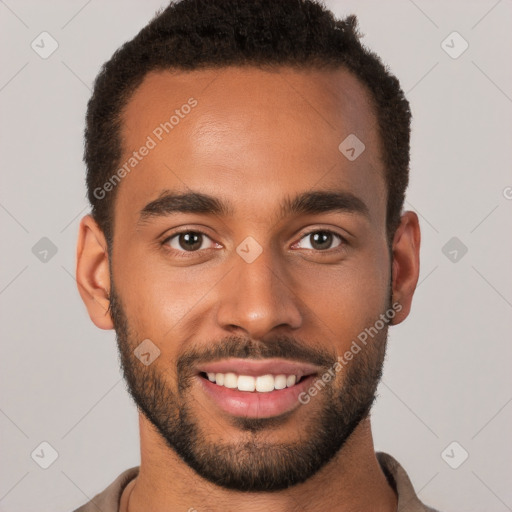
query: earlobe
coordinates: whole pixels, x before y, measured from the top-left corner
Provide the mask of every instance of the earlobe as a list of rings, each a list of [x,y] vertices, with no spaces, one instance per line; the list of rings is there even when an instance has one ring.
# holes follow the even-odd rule
[[[79,292],[91,319],[96,326],[102,329],[113,329],[113,324],[109,309],[110,277],[107,245],[104,234],[91,215],[86,215],[80,223],[77,247],[76,278]]]
[[[396,315],[391,323],[393,325],[398,324],[405,320],[409,314],[411,307],[413,295],[418,281],[419,273],[419,257],[421,237],[418,217],[413,211],[405,211],[402,216],[400,224],[396,231],[394,236],[392,253],[393,257],[392,268],[393,273],[392,280],[393,303],[397,302],[401,305],[401,309]]]

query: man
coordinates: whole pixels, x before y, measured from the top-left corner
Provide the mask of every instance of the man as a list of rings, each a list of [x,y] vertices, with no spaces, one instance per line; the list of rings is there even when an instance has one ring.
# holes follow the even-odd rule
[[[390,75],[378,57],[360,44],[355,15],[339,21],[321,5],[309,0],[184,0],[163,10],[133,39],[116,52],[99,74],[88,106],[85,157],[91,213],[81,221],[77,253],[77,283],[92,321],[101,329],[115,329],[126,382],[140,413],[141,465],[129,469],[79,511],[125,512],[160,511],[432,511],[419,501],[405,471],[391,455],[374,451],[369,414],[382,372],[388,329],[408,317],[419,272],[420,227],[415,213],[401,210],[408,181],[410,110],[397,79]]]

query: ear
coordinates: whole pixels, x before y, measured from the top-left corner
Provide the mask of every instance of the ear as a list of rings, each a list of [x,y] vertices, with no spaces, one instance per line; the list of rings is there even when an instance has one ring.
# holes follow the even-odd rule
[[[96,326],[102,329],[113,329],[113,324],[109,309],[110,280],[107,243],[103,233],[91,215],[87,215],[80,222],[77,250],[76,278],[79,292],[91,319]]]
[[[419,256],[421,236],[418,217],[413,211],[405,211],[401,217],[401,222],[395,233],[392,248],[393,259],[392,268],[392,288],[393,296],[392,303],[398,302],[402,307],[397,313],[391,322],[392,326],[398,324],[405,320],[409,314],[411,308],[412,298],[418,281],[419,273]]]

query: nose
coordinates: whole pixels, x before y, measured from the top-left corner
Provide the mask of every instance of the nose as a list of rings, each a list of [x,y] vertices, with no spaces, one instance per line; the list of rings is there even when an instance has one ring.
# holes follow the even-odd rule
[[[255,260],[249,263],[237,254],[233,257],[235,268],[221,281],[222,285],[219,291],[219,302],[217,310],[217,320],[219,327],[230,332],[243,330],[245,334],[254,339],[260,339],[278,327],[286,327],[290,329],[298,329],[302,324],[301,302],[293,289],[293,282],[283,265],[276,263],[276,258],[269,249],[265,249]]]

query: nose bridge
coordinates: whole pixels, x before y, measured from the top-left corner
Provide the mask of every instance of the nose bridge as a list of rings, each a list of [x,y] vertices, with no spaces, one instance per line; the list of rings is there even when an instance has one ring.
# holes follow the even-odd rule
[[[286,277],[280,270],[280,265],[276,265],[276,257],[268,246],[264,248],[255,241],[249,237],[238,246],[233,258],[234,269],[229,274],[229,279],[225,280],[218,309],[218,320],[220,327],[230,329],[234,327],[243,328],[251,337],[260,338],[277,326],[285,325],[295,329],[301,325],[302,319],[297,298],[286,284]]]

